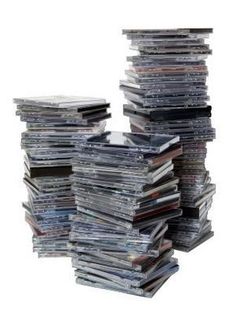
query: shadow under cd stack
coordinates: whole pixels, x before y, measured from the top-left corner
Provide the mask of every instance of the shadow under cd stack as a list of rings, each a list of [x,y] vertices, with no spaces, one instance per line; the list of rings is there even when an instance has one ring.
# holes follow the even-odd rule
[[[76,155],[75,145],[92,135],[103,132],[105,127],[105,119],[111,117],[107,110],[109,104],[103,99],[80,97],[52,96],[54,97],[21,98],[13,99],[17,106],[17,113],[20,117],[21,121],[26,122],[27,130],[22,133],[21,145],[25,152],[25,171],[24,182],[27,188],[28,194],[28,201],[23,203],[26,213],[25,217],[33,232],[33,250],[37,252],[40,257],[45,256],[68,256],[68,241],[71,222],[68,216],[77,212],[74,197],[71,188],[70,174],[72,173],[71,166],[71,158]]]
[[[180,194],[178,190],[178,178],[174,177],[172,159],[182,154],[182,148],[178,142],[180,137],[173,135],[157,135],[116,132],[105,132],[89,138],[77,145],[77,155],[72,161],[73,174],[71,177],[73,190],[77,207],[77,213],[70,216],[72,223],[70,235],[70,247],[72,255],[72,263],[75,270],[76,280],[78,284],[119,291],[139,296],[152,297],[156,292],[178,268],[177,259],[173,258],[172,241],[163,237],[168,229],[167,220],[181,215],[180,205]]]
[[[215,139],[215,131],[211,125],[211,106],[207,105],[208,98],[206,80],[208,73],[206,60],[211,51],[205,41],[213,29],[202,29],[136,30],[124,30],[123,32],[131,42],[131,49],[138,51],[137,55],[128,57],[127,61],[131,62],[130,68],[126,71],[127,79],[120,82],[120,86],[128,103],[124,105],[124,114],[130,118],[130,123],[132,132],[155,133],[164,133],[172,135],[179,135],[183,148],[183,154],[174,160],[175,174],[180,179],[179,186],[181,193],[181,208],[183,212],[182,216],[168,221],[169,228],[165,236],[173,240],[173,246],[177,249],[189,251],[197,246],[212,236],[211,223],[207,216],[212,203],[212,197],[215,192],[215,185],[211,183],[209,173],[205,167],[205,160],[207,152],[206,143]]]

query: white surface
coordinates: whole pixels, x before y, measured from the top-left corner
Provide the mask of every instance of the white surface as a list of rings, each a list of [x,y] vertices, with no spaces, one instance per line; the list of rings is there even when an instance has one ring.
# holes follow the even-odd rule
[[[235,155],[235,67],[235,11],[233,7],[234,1],[160,1],[156,0],[144,1],[88,1],[59,1],[8,0],[1,3],[0,13],[1,47],[0,69],[1,83],[0,87],[1,105],[1,236],[1,272],[0,277],[2,286],[0,303],[1,311],[96,311],[157,311],[235,311],[234,287],[235,269]],[[38,259],[31,251],[31,233],[24,221],[24,215],[21,203],[27,196],[22,182],[23,170],[23,154],[20,148],[20,133],[25,127],[14,114],[14,106],[11,101],[13,97],[61,94],[106,97],[112,104],[113,119],[108,123],[108,128],[115,130],[128,130],[128,119],[122,116],[123,97],[118,87],[120,79],[124,78],[124,70],[127,64],[125,57],[130,53],[126,39],[121,33],[121,28],[164,28],[166,27],[214,27],[214,33],[210,41],[214,54],[209,60],[210,76],[208,81],[213,109],[213,121],[217,131],[217,140],[209,144],[208,166],[213,180],[217,185],[217,191],[211,213],[215,232],[215,237],[189,254],[176,252],[180,265],[180,271],[167,282],[154,298],[147,299],[76,285],[69,259]]]

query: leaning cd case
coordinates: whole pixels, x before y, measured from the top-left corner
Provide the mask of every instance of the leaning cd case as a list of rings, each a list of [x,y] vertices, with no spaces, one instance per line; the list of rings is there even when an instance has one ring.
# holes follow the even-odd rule
[[[168,221],[169,227],[165,237],[173,239],[173,246],[177,249],[187,251],[191,250],[212,236],[211,222],[208,218],[208,213],[210,209],[215,191],[215,186],[211,181],[210,175],[205,166],[205,161],[207,153],[207,143],[215,139],[215,130],[212,126],[211,118],[212,108],[208,103],[209,98],[207,85],[208,69],[206,61],[208,56],[212,54],[208,43],[209,35],[214,31],[210,28],[188,28],[184,29],[165,29],[161,30],[155,29],[127,29],[122,31],[130,42],[130,49],[136,51],[136,55],[128,56],[127,59],[129,66],[125,73],[127,78],[120,81],[120,88],[123,92],[126,102],[123,107],[124,115],[129,117],[131,132],[152,133],[178,135],[183,148],[183,154],[174,159],[174,173],[179,179],[179,189],[181,193],[181,202],[182,216]]]
[[[28,200],[23,203],[26,221],[31,227],[33,234],[33,250],[38,253],[39,257],[60,256],[69,256],[68,243],[71,222],[69,216],[76,213],[76,206],[73,191],[72,193],[70,176],[72,172],[71,160],[76,154],[76,150],[75,146],[80,142],[93,135],[104,131],[106,123],[105,119],[110,117],[108,110],[110,105],[104,99],[85,97],[69,96],[50,96],[44,97],[18,98],[14,99],[16,106],[16,113],[20,118],[20,120],[26,123],[26,129],[21,136],[21,146],[25,153],[24,162],[25,174],[23,179],[27,189],[28,195]]]
[[[173,256],[172,242],[164,237],[168,227],[167,221],[181,215],[180,202],[180,193],[178,189],[178,181],[173,172],[173,159],[182,154],[182,148],[179,143],[179,137],[174,135],[156,135],[136,133],[113,132],[108,131],[91,137],[77,146],[77,156],[72,159],[72,189],[75,195],[75,200],[77,207],[77,213],[70,216],[72,223],[70,235],[70,245],[72,256],[72,264],[75,269],[76,280],[79,284],[108,289],[151,298],[155,293],[178,269],[178,261]]]

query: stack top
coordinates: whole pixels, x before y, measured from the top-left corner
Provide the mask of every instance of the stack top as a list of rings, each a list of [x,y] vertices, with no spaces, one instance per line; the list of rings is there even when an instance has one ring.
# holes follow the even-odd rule
[[[96,135],[89,137],[83,144],[89,145],[92,147],[100,147],[104,149],[113,150],[120,150],[125,151],[123,150],[137,151],[145,153],[160,153],[164,151],[174,144],[179,141],[179,137],[172,135],[156,134],[138,133],[134,133],[110,131],[106,131],[106,132]]]
[[[25,121],[30,128],[41,125],[45,127],[55,125],[59,126],[63,125],[71,125],[78,126],[93,125],[111,117],[111,114],[106,111],[111,106],[105,99],[88,97],[74,96],[64,96],[60,95],[58,96],[30,97],[28,98],[15,98],[13,102],[17,104],[17,109],[16,113],[21,117],[21,121]]]
[[[15,98],[14,101],[16,104],[20,104],[36,106],[47,107],[61,108],[82,107],[91,106],[99,104],[105,104],[106,100],[102,98],[87,97],[79,96],[71,96],[57,95],[55,96],[51,96],[31,97]]]
[[[29,98],[15,98],[13,102],[17,104],[16,114],[20,116],[21,121],[26,122],[26,126],[27,130],[22,133],[21,146],[26,151],[25,164],[27,172],[32,177],[50,175],[67,175],[71,173],[71,160],[76,154],[76,150],[75,145],[96,133],[103,132],[106,124],[104,121],[112,116],[108,111],[110,105],[105,99],[88,97],[74,96],[66,96],[60,95],[58,96],[28,97]]]
[[[141,56],[151,55],[155,56],[155,59],[175,58],[178,55],[184,57],[192,56],[203,57],[208,55],[213,52],[209,49],[209,45],[203,41],[208,38],[209,34],[213,32],[213,28],[180,28],[178,29],[129,29],[123,30],[123,34],[127,35],[127,38],[131,40],[131,49],[139,51]]]
[[[164,34],[162,35],[168,34],[166,35],[173,34],[208,34],[213,32],[213,29],[211,28],[175,28],[171,29],[123,29],[122,33],[125,34],[135,34],[139,33],[144,34],[142,33],[149,34],[160,34],[158,35]]]

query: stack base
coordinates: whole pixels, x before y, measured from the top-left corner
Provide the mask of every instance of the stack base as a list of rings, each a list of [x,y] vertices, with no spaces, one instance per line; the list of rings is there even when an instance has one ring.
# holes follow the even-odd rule
[[[79,284],[92,287],[99,288],[107,290],[119,291],[120,292],[133,295],[140,296],[148,298],[152,298],[155,294],[164,284],[169,278],[171,276],[164,278],[160,278],[160,279],[156,281],[156,285],[151,291],[145,292],[142,294],[138,294],[136,290],[132,289],[128,290],[129,291],[121,289],[123,288],[119,288],[105,287],[104,285],[97,282],[92,282],[84,280],[83,280],[79,278],[76,279],[76,283]],[[175,273],[174,271],[173,273]]]
[[[214,232],[212,231],[208,233],[199,239],[190,246],[186,246],[175,244],[173,242],[173,248],[180,251],[189,252],[196,248],[197,247],[208,240],[214,236]]]

